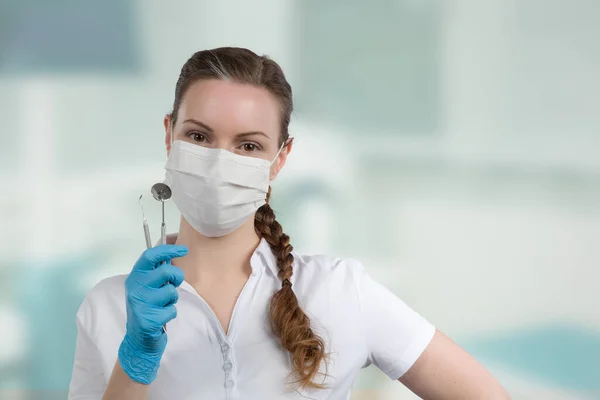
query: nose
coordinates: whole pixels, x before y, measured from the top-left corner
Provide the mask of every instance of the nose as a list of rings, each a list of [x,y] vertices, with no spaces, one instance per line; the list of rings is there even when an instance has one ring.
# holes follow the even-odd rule
[[[217,139],[216,141],[215,139],[214,147],[220,149],[224,150],[233,151],[234,147],[233,143],[226,139]]]

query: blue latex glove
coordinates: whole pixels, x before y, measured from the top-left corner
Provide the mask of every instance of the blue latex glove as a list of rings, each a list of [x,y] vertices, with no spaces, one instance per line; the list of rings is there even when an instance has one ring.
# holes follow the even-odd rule
[[[188,253],[186,246],[168,245],[161,245],[146,250],[139,258],[125,282],[127,318],[126,329],[126,334],[119,348],[118,355],[121,366],[126,373],[132,380],[145,384],[150,384],[156,377],[162,355],[167,343],[167,334],[162,330],[165,324],[176,317],[176,309],[174,305],[178,299],[178,293],[176,289],[184,280],[183,271],[170,263],[171,259],[183,256]]]

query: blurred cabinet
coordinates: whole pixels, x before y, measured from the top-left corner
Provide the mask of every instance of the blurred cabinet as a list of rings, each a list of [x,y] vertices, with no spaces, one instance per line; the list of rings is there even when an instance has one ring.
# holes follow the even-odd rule
[[[139,65],[138,48],[134,27],[134,17],[131,0],[78,1],[74,0],[21,0],[12,2],[4,1],[0,2],[0,72],[24,73],[107,72],[119,72],[135,70]]]
[[[316,121],[342,126],[346,129],[369,136],[383,132],[395,135],[432,135],[438,130],[440,111],[440,81],[439,67],[441,2],[435,0],[421,1],[405,1],[377,0],[368,2],[355,0],[337,0],[331,1],[303,0],[296,2],[295,23],[295,46],[298,50],[294,57],[299,71],[298,82],[295,86],[298,113]]]

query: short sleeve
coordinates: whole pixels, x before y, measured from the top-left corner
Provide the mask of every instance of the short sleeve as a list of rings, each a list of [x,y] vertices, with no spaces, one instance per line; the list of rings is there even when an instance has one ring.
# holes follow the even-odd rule
[[[412,309],[388,289],[371,278],[359,263],[358,274],[358,288],[362,322],[364,326],[369,358],[369,362],[375,365],[393,380],[399,379],[415,362],[423,352],[430,342],[436,330],[434,326],[423,317]]]
[[[76,320],[78,334],[77,335],[76,349],[73,369],[68,396],[68,400],[101,400],[107,384],[106,378],[102,370],[102,365],[99,351],[90,334],[89,330],[92,310],[86,298],[80,307],[77,313]]]

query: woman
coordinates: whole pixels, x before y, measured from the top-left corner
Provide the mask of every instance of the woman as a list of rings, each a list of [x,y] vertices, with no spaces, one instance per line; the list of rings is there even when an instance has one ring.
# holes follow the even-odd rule
[[[144,251],[128,276],[117,276],[104,280],[89,292],[77,313],[78,339],[69,399],[139,400],[146,399],[349,399],[352,385],[360,369],[372,363],[425,399],[508,399],[508,395],[484,368],[388,290],[371,279],[358,261],[322,256],[303,256],[296,254],[269,205],[270,183],[280,173],[293,147],[288,131],[292,106],[291,88],[276,62],[241,48],[223,48],[195,53],[183,67],[176,85],[173,112],[165,117],[166,179],[173,192],[173,200],[182,215],[179,233],[170,243]]]

